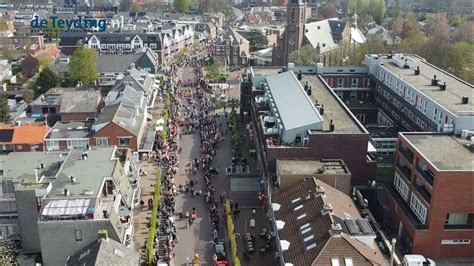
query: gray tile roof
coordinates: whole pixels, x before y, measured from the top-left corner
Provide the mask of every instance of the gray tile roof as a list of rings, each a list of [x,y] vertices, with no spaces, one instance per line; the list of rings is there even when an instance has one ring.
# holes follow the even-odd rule
[[[136,111],[138,107],[125,102],[121,102],[116,104],[105,107],[95,123],[96,125],[101,124],[107,124],[112,122],[118,125],[126,130],[132,134],[138,136],[143,122],[144,114]]]
[[[60,111],[62,113],[93,113],[97,112],[99,105],[102,99],[101,95],[99,91],[89,90],[77,90],[75,91],[65,91],[62,93],[62,97]]]
[[[107,240],[100,238],[85,247],[69,258],[66,265],[71,266],[90,266],[94,265],[101,266],[105,265],[110,266],[114,265],[132,266],[139,266],[140,256],[138,251],[123,245],[109,238]]]
[[[148,48],[142,48],[144,49],[137,50],[136,53],[128,54],[123,54],[119,56],[110,54],[100,54],[98,58],[97,65],[97,70],[99,73],[104,72],[116,72],[121,73],[125,72],[132,62],[137,67],[141,65],[144,60],[148,59],[156,64],[158,60],[157,56]]]
[[[307,126],[321,122],[322,120],[317,110],[301,86],[295,75],[292,71],[288,71],[279,74],[266,77],[266,81],[279,114],[285,130],[289,130]]]

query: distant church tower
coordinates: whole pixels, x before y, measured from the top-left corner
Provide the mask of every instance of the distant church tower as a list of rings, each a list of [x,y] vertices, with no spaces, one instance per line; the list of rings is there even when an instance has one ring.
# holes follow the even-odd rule
[[[273,56],[273,65],[282,65],[284,66],[288,64],[288,57],[291,52],[298,50],[303,46],[304,40],[305,23],[310,15],[311,14],[310,7],[307,2],[307,0],[288,0],[287,9],[287,17],[285,31],[282,38],[278,42],[278,47],[274,47]]]

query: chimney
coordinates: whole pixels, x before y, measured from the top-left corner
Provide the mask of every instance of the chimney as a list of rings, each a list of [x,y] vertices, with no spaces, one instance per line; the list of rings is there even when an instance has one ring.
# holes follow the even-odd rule
[[[315,192],[315,196],[317,197],[321,196],[325,194],[325,191],[323,187],[319,185],[317,185],[316,188]]]
[[[338,223],[333,223],[331,226],[330,235],[332,236],[336,235],[340,235],[342,232],[342,226]]]
[[[101,239],[108,241],[108,234],[107,230],[103,229],[105,230],[98,230],[98,238]]]
[[[332,213],[332,206],[329,204],[325,204],[324,203],[323,208],[321,211],[321,215],[323,215],[323,216],[329,213]]]
[[[329,131],[332,132],[336,131],[335,130],[335,126],[332,122],[332,119],[331,121]]]
[[[444,84],[439,84],[439,87],[441,91],[445,91],[446,89],[446,82],[442,83]]]
[[[438,84],[437,76],[435,74],[431,82],[432,87],[433,86],[437,86]]]
[[[387,59],[392,59],[392,57],[393,57],[391,52],[387,55]]]
[[[465,96],[463,96],[462,99],[462,104],[468,104],[469,100],[469,97]]]
[[[418,65],[417,68],[414,72],[415,75],[420,75],[420,70]]]

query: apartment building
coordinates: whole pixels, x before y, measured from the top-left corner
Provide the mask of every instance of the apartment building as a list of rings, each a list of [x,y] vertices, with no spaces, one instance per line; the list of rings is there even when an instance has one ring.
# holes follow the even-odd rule
[[[393,227],[398,236],[400,245],[409,252],[435,258],[458,257],[471,257],[474,249],[473,219],[474,215],[473,196],[474,175],[473,156],[473,143],[470,136],[470,132],[465,131],[461,137],[457,137],[438,133],[399,133],[395,163],[395,174],[393,182],[384,184],[389,195],[388,201],[393,219]]]
[[[214,60],[222,62],[229,66],[240,65],[246,65],[248,61],[250,55],[249,46],[249,41],[233,29],[229,29],[212,44],[214,49],[213,54]]]
[[[264,172],[274,177],[277,159],[343,159],[352,174],[352,184],[366,184],[368,180],[375,177],[375,161],[371,153],[373,149],[369,134],[361,124],[331,89],[327,86],[322,77],[314,74],[294,74],[291,70],[278,74],[281,69],[269,68],[256,69],[250,68],[241,86],[241,108],[242,119],[248,116],[255,131],[257,152],[259,159],[263,161]]]
[[[474,126],[472,122],[474,118],[474,103],[469,102],[474,86],[430,64],[424,59],[416,55],[391,54],[387,55],[366,55],[365,63],[369,68],[369,75],[373,83],[375,99],[392,119],[400,123],[408,131],[439,132],[461,134],[463,129],[472,130]]]
[[[139,197],[139,170],[132,156],[130,151],[124,153],[126,159],[122,161],[116,158],[116,147],[96,147],[91,149],[74,149],[61,156],[54,154],[44,154],[38,157],[42,159],[49,157],[46,161],[41,160],[38,167],[38,159],[31,157],[12,157],[18,160],[22,160],[23,169],[16,169],[17,179],[21,178],[25,180],[16,185],[14,195],[23,245],[25,253],[41,252],[44,265],[62,265],[66,263],[67,259],[96,239],[99,231],[105,230],[110,238],[124,245],[130,245],[133,233],[133,209]],[[48,169],[48,174],[42,175]],[[16,153],[10,156],[18,156]]]

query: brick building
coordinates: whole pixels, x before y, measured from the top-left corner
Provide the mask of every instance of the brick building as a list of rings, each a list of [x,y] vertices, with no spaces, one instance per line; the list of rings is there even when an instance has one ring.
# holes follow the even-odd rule
[[[399,133],[397,151],[395,158],[395,176],[392,183],[385,183],[386,189],[389,193],[389,205],[392,213],[394,230],[398,235],[400,244],[409,252],[435,258],[444,257],[471,257],[474,249],[473,219],[474,215],[473,194],[474,179],[473,154],[472,142],[462,138],[434,133]]]
[[[39,151],[43,151],[43,142],[47,131],[47,127],[43,124],[37,125],[23,125],[20,124],[16,125],[0,125],[0,146],[1,148],[0,152],[22,152]]]
[[[276,159],[343,159],[352,174],[352,184],[366,184],[368,180],[374,178],[376,164],[370,152],[370,137],[367,131],[328,86],[320,76],[313,74],[307,74],[301,75],[301,82],[292,71],[277,74],[280,69],[272,68],[263,68],[261,69],[250,69],[246,78],[242,83],[241,94],[241,113],[243,118],[250,116],[252,127],[256,132],[256,141],[257,153],[263,162],[263,170],[271,176],[276,172]]]

